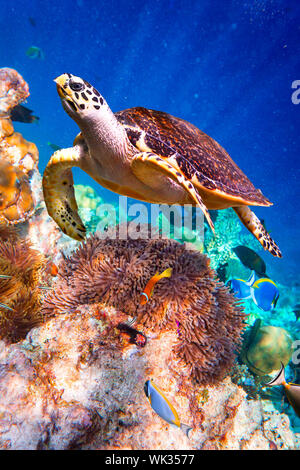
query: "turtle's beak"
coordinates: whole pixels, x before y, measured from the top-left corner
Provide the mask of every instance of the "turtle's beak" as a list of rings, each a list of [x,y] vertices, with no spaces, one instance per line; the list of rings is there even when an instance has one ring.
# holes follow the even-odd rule
[[[68,94],[64,87],[69,79],[68,75],[67,74],[63,74],[61,75],[55,79],[54,80],[57,86],[57,90],[60,97],[60,98],[65,99],[67,94]]]

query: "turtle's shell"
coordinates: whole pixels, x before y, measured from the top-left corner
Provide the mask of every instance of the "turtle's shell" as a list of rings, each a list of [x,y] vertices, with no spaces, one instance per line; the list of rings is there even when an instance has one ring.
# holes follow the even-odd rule
[[[214,193],[219,198],[232,201],[232,206],[241,204],[268,206],[272,203],[257,189],[234,162],[226,151],[214,140],[191,123],[163,112],[147,109],[140,106],[115,113],[118,120],[125,128],[130,142],[141,151],[150,151],[168,159],[172,159],[188,180],[192,181],[196,187],[204,189],[210,193]]]

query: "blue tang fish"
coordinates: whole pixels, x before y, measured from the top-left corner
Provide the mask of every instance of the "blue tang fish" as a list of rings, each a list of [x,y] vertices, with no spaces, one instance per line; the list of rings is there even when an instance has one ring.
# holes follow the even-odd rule
[[[256,280],[253,284],[251,288],[251,295],[253,300],[257,306],[261,309],[265,311],[273,310],[276,306],[279,296],[279,291],[277,286],[274,281],[268,278],[263,278]]]
[[[170,424],[176,426],[182,430],[188,437],[189,432],[192,428],[180,422],[180,420],[177,412],[175,409],[159,388],[153,383],[154,382],[149,380],[145,382],[144,389],[147,398],[153,410],[164,420]]]
[[[276,306],[279,296],[279,291],[277,286],[275,282],[268,278],[258,278],[253,270],[250,277],[247,281],[240,279],[232,279],[227,283],[235,296],[239,299],[243,300],[252,298],[255,304],[261,309],[265,311],[273,310]]]
[[[256,278],[255,272],[253,272],[248,280],[236,279],[232,279],[227,282],[228,285],[233,293],[237,298],[243,300],[252,298],[251,293],[251,285],[255,282]]]

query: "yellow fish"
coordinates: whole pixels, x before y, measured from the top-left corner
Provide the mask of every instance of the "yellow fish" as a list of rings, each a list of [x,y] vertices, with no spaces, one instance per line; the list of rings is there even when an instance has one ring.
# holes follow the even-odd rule
[[[140,301],[140,305],[143,305],[147,303],[153,294],[154,289],[155,285],[160,279],[165,278],[170,278],[172,274],[172,268],[168,268],[160,274],[157,272],[148,282],[144,290],[141,295]]]

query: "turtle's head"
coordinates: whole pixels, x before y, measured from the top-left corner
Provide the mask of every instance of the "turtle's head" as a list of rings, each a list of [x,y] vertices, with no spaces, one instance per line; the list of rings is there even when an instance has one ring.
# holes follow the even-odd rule
[[[109,108],[106,102],[99,92],[91,85],[86,81],[81,78],[68,73],[66,73],[61,75],[54,80],[57,86],[57,90],[62,102],[63,107],[73,120],[74,119],[79,125],[84,120],[92,119],[95,114],[98,116],[100,111]]]

